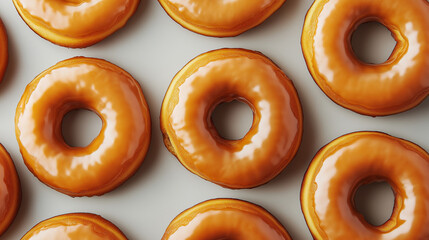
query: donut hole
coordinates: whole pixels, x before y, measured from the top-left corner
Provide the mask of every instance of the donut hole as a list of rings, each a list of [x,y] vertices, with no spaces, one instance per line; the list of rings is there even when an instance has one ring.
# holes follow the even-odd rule
[[[64,140],[66,144],[72,147],[85,147],[89,145],[99,134],[101,130],[102,126],[102,121],[98,115],[92,111],[85,109],[77,109],[69,112],[65,115],[62,121],[62,133]]]
[[[213,111],[211,117],[214,126],[220,136],[225,139],[230,140],[238,140],[243,138],[251,128],[253,121],[253,112],[249,106],[245,103],[237,100],[232,100],[234,101],[219,103]]]
[[[390,184],[384,180],[380,182],[375,182],[363,185],[358,188],[355,194],[354,199],[355,207],[358,212],[363,215],[366,221],[374,226],[379,226],[385,223],[391,216],[393,211],[395,199],[394,193]]]
[[[370,64],[380,64],[386,62],[392,53],[396,45],[396,42],[392,35],[391,31],[382,24],[378,22],[371,21],[359,25],[353,33],[351,37],[351,45],[354,53],[357,58],[363,62]]]

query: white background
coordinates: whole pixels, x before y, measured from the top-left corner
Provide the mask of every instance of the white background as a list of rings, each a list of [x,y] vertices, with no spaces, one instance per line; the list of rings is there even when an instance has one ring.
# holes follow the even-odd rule
[[[202,36],[184,29],[170,18],[156,0],[142,1],[136,13],[124,28],[96,45],[85,49],[69,49],[57,46],[39,37],[20,18],[11,1],[0,0],[0,16],[8,29],[10,58],[6,75],[0,87],[0,141],[11,154],[20,176],[22,188],[22,204],[17,217],[2,239],[18,239],[38,222],[56,215],[72,212],[89,212],[99,214],[116,224],[130,239],[159,240],[169,223],[180,212],[202,201],[213,198],[230,197],[246,200],[263,206],[279,219],[294,239],[312,239],[300,209],[299,197],[301,182],[308,164],[318,149],[333,139],[349,132],[361,130],[377,130],[410,140],[429,150],[428,132],[429,101],[425,101],[417,107],[404,113],[386,117],[374,118],[360,115],[340,107],[327,98],[314,82],[308,72],[301,52],[300,39],[304,16],[313,1],[307,0],[289,0],[271,17],[260,26],[237,37],[220,39]],[[238,47],[261,51],[279,65],[294,82],[301,100],[304,116],[304,132],[302,144],[296,157],[280,175],[266,185],[251,190],[228,190],[203,180],[187,171],[164,147],[159,128],[159,113],[164,94],[173,76],[190,60],[203,52],[224,47]],[[124,184],[115,190],[100,197],[72,198],[51,189],[40,182],[27,170],[20,155],[14,132],[14,116],[16,106],[27,84],[42,71],[60,61],[75,56],[83,56],[103,58],[125,69],[139,81],[150,107],[153,126],[153,135],[149,152],[139,171]],[[380,58],[393,43],[389,34],[380,34],[380,28],[369,28],[366,33],[376,38],[375,44],[368,46],[360,43],[362,54]],[[78,142],[95,136],[100,123],[89,114],[80,114],[74,121],[75,137]],[[251,122],[244,106],[238,106],[224,113],[230,113],[224,124],[231,122],[230,131],[240,131],[240,121]],[[374,209],[378,214],[390,211],[392,199],[387,188],[379,188],[371,192],[383,192],[376,198],[380,201]]]

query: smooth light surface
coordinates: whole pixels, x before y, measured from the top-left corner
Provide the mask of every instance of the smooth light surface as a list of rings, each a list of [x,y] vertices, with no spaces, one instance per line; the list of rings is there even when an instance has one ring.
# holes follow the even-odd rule
[[[309,74],[301,52],[300,41],[304,17],[311,4],[312,0],[288,0],[276,13],[261,25],[237,37],[220,39],[201,36],[182,28],[170,18],[156,1],[142,1],[136,13],[124,28],[98,44],[85,49],[69,49],[57,46],[41,38],[27,27],[18,15],[11,1],[0,1],[0,15],[8,29],[10,49],[10,63],[3,82],[0,86],[0,141],[8,150],[15,162],[23,188],[23,201],[16,220],[5,234],[4,239],[19,239],[38,222],[56,215],[71,212],[91,212],[99,214],[115,223],[130,239],[143,240],[155,240],[161,238],[172,219],[184,210],[198,203],[212,198],[227,197],[240,198],[265,207],[285,226],[293,239],[312,239],[300,209],[299,196],[302,178],[309,163],[319,148],[343,134],[359,130],[379,130],[412,141],[429,151],[429,101],[425,100],[422,104],[407,112],[387,117],[373,118],[360,115],[347,110],[334,103],[322,93]],[[304,131],[303,140],[297,155],[280,175],[268,184],[249,190],[228,190],[203,180],[186,170],[164,146],[159,126],[159,116],[162,100],[172,78],[191,59],[204,52],[225,47],[240,47],[260,51],[277,63],[293,81],[301,100],[304,118]],[[137,173],[119,188],[101,197],[85,198],[72,198],[53,190],[39,182],[25,167],[16,142],[13,124],[16,106],[27,84],[39,73],[61,60],[80,55],[104,58],[122,67],[140,82],[152,113],[153,133],[150,149],[144,163]],[[385,41],[381,38],[377,48],[383,51]]]
[[[393,190],[389,183],[385,181],[380,181],[362,185],[356,191],[355,196],[353,200],[355,204],[355,208],[359,213],[363,215],[365,220],[369,223],[376,226],[382,225],[384,223],[389,219],[392,214],[392,211],[394,207],[395,196],[394,195]]]
[[[64,116],[62,123],[62,133],[64,140],[66,144],[72,147],[85,147],[89,145],[99,134],[102,127],[102,121],[99,116],[95,113],[89,110],[81,109],[71,111]],[[81,134],[81,132],[86,132],[86,134]]]
[[[211,118],[213,122],[214,127],[218,132],[221,137],[226,139],[233,140],[237,140],[243,138],[251,128],[253,120],[253,112],[251,108],[245,103],[235,100],[229,102],[225,102],[218,105],[213,111]]]
[[[351,37],[351,45],[353,52],[359,60],[369,64],[380,64],[387,61],[395,47],[396,42],[388,28],[380,23],[376,22],[367,22],[359,25]],[[381,52],[376,42],[380,39],[384,39],[383,44],[387,47],[383,47]]]

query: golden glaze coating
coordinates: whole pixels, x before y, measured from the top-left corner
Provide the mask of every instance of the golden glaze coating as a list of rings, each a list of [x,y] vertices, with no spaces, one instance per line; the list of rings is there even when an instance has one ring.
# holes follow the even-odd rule
[[[197,33],[209,36],[222,37],[229,37],[238,35],[260,24],[282,6],[285,0],[198,0],[158,0],[167,13],[179,24],[188,29]]]
[[[165,96],[161,111],[161,129],[163,133],[165,145],[179,160],[190,171],[207,180],[228,188],[250,188],[266,183],[277,175],[293,158],[300,144],[302,132],[302,115],[300,103],[295,89],[292,83],[282,71],[271,61],[260,53],[242,49],[222,49],[205,53],[192,60],[173,79]],[[217,132],[211,119],[212,112],[219,103],[238,100],[248,104],[253,111],[253,123],[248,133],[241,140],[231,140],[223,139]]]
[[[1,19],[0,20],[0,82],[1,82],[7,67],[8,61],[8,43],[7,36],[5,28]]]
[[[133,79],[127,72],[108,62],[100,59],[78,57],[63,61],[45,71],[35,78],[27,87],[18,105],[15,120],[15,127],[16,135],[25,164],[34,175],[47,185],[63,193],[73,196],[83,196],[100,195],[112,190],[131,176],[141,164],[146,154],[150,140],[151,125],[148,107],[138,82]],[[64,115],[74,109],[88,109],[98,114],[102,121],[102,128],[98,136],[86,147],[70,147],[63,140],[61,126]]]
[[[92,45],[102,40],[124,26],[127,21],[133,14],[137,8],[140,0],[39,0],[12,0],[18,12],[29,27],[42,37],[56,44],[67,47],[80,48]]]
[[[429,155],[422,149],[413,143],[378,132],[358,132],[343,136],[333,141],[320,150],[314,158],[308,169],[303,182],[301,196],[302,209],[308,225],[315,239],[320,240],[342,240],[346,239],[363,240],[408,240],[413,239],[418,240],[429,239]],[[366,222],[361,214],[357,212],[354,206],[354,195],[359,186],[372,182],[386,180],[393,188],[395,195],[395,205],[390,219],[380,226],[374,226]]]
[[[302,38],[302,47],[309,71],[318,85],[325,93],[329,97],[339,105],[359,113],[374,116],[393,114],[407,110],[419,104],[427,95],[429,91],[429,23],[429,2],[425,0],[361,0],[357,1],[345,0],[316,0],[308,12],[304,26]],[[350,43],[351,35],[360,24],[369,21],[375,21],[379,22],[388,28],[397,42],[396,46],[388,60],[384,63],[375,65],[362,62],[355,56]]]
[[[35,226],[20,239],[23,240],[41,240],[56,239],[79,240],[85,239],[86,240],[127,240],[126,236],[112,223],[98,215],[86,213],[72,213],[54,217],[41,222]]]
[[[223,239],[246,240],[291,240],[290,236],[278,220],[267,211],[261,207],[251,203],[234,199],[216,199],[206,201],[186,210],[177,216],[169,225],[162,239],[163,240],[210,240]]]
[[[19,179],[14,165],[12,160],[7,152],[4,147],[0,143],[0,236],[5,232],[12,222],[16,215],[18,211],[20,205],[21,199],[21,191]]]

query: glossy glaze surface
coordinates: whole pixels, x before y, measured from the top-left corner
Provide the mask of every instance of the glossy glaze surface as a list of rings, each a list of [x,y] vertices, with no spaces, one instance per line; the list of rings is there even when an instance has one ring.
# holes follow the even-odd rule
[[[200,34],[211,36],[222,37],[235,36],[261,23],[277,10],[286,1],[284,0],[200,0],[159,0],[164,9],[173,19],[184,27]]]
[[[402,240],[415,239],[421,240],[429,238],[429,188],[429,155],[422,149],[413,143],[378,132],[357,132],[340,137],[322,148],[314,158],[305,176],[302,187],[301,198],[302,209],[309,227],[315,239],[329,239],[333,240],[346,239]],[[381,226],[373,226],[366,222],[361,214],[356,211],[353,201],[355,192],[360,185],[379,180],[386,180],[392,187],[395,194],[395,204],[391,218]]]
[[[167,147],[179,160],[182,164],[192,172],[207,180],[228,188],[250,188],[266,183],[277,175],[293,158],[299,146],[302,133],[302,115],[300,103],[294,86],[284,73],[267,58],[259,53],[241,49],[221,49],[200,55],[185,66],[173,79],[165,96],[161,111],[161,129],[164,135],[164,141]],[[223,102],[231,101],[236,99],[244,102],[250,106],[254,113],[252,126],[248,133],[240,140],[228,140],[221,137],[216,130],[211,119],[212,112],[217,105]]]
[[[308,12],[305,22],[302,37],[302,47],[309,71],[320,88],[334,101],[340,105],[362,114],[375,116],[393,114],[407,110],[419,104],[427,95],[429,91],[429,33],[429,2],[425,0],[398,0],[394,1],[384,0],[375,1],[371,0],[352,1],[348,0],[316,0]],[[379,22],[388,28],[397,42],[396,46],[388,60],[384,63],[375,65],[361,62],[354,54],[350,43],[351,35],[360,24],[368,21],[375,21]]]
[[[267,211],[261,207],[251,203],[234,199],[216,199],[206,201],[186,210],[177,216],[169,225],[162,239],[163,240],[215,240],[219,239],[232,240],[291,240],[290,236],[278,220]]]
[[[0,84],[2,80],[8,63],[8,44],[6,31],[3,23],[1,19],[0,20]]]
[[[38,34],[44,38],[59,45],[70,47],[86,47],[100,41],[117,30],[122,27],[135,11],[140,1],[141,0],[77,0],[67,1],[63,0],[59,1],[47,0],[13,0],[15,6],[21,16],[28,25]]]
[[[112,223],[98,215],[85,213],[73,213],[71,214],[67,214],[54,217],[41,222],[35,226],[20,239],[23,240],[46,240],[50,239],[79,240],[85,239],[86,240],[127,240],[126,236]]]
[[[138,82],[122,69],[104,60],[79,57],[63,61],[45,71],[35,78],[27,87],[18,105],[15,118],[15,127],[16,135],[24,161],[30,171],[43,182],[49,186],[59,191],[72,196],[81,196],[100,195],[113,189],[127,179],[135,172],[142,162],[149,146],[151,127],[149,110]],[[86,147],[71,147],[66,144],[62,136],[61,123],[64,115],[74,109],[88,109],[98,114],[102,121],[102,128],[98,136]]]
[[[0,236],[5,232],[12,222],[16,215],[20,205],[21,199],[21,191],[19,179],[13,162],[10,156],[7,152],[5,148],[0,144]]]

